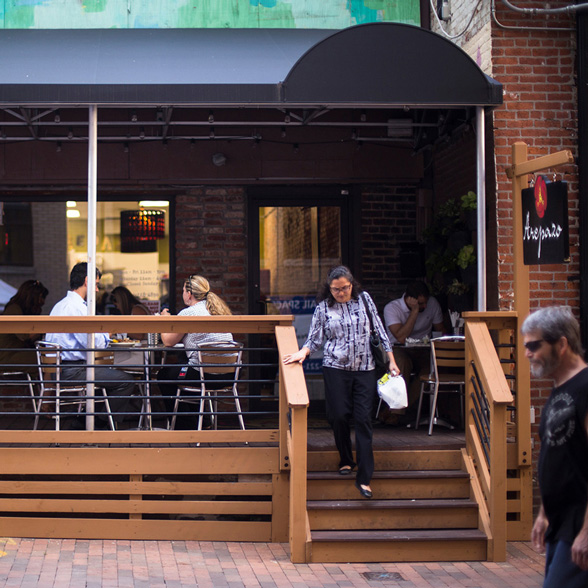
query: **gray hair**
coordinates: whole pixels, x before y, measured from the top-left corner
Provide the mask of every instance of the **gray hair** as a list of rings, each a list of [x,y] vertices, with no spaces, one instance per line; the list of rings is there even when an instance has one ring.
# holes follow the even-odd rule
[[[540,332],[543,339],[549,343],[554,343],[562,337],[566,338],[571,349],[577,355],[583,356],[584,352],[582,347],[579,324],[569,307],[565,306],[553,306],[540,309],[530,314],[525,320],[521,328],[521,332],[525,335],[535,331]]]

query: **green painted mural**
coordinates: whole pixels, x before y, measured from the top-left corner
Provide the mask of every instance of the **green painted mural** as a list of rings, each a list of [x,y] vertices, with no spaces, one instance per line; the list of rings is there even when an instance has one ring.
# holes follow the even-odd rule
[[[342,29],[353,25],[374,22],[398,22],[420,26],[420,0],[0,0],[0,28],[15,29],[31,28],[40,29],[136,28],[291,28]]]

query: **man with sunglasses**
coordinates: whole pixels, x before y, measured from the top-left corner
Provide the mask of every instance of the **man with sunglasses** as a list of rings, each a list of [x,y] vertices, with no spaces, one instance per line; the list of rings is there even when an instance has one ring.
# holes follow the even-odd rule
[[[542,551],[546,548],[546,562],[544,588],[586,588],[588,584],[588,371],[581,345],[579,324],[568,307],[550,307],[533,312],[523,323],[522,332],[532,375],[539,378],[553,377],[554,387],[542,412],[539,432],[541,443],[538,470],[541,505],[532,530],[532,540],[535,547]]]

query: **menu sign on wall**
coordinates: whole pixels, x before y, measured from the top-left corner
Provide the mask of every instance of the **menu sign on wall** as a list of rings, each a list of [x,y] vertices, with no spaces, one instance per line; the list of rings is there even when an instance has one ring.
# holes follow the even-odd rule
[[[523,252],[525,265],[555,264],[569,261],[569,237],[568,214],[567,182],[547,182],[544,176],[540,176],[536,179],[534,187],[522,190],[523,232]]]

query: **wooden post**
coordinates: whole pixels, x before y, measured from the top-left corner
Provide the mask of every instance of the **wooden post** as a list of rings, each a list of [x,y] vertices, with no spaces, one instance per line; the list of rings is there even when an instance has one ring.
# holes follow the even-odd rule
[[[308,562],[307,519],[306,503],[307,499],[307,410],[309,402],[303,370],[300,364],[283,365],[280,359],[280,470],[290,470],[289,503],[289,538],[292,563],[304,563]],[[275,331],[279,357],[299,350],[294,327],[276,326]],[[288,413],[290,418],[288,423]]]
[[[528,187],[528,175],[574,162],[570,151],[566,150],[529,160],[527,144],[517,141],[513,146],[512,153],[513,165],[506,173],[512,180],[513,225],[513,272],[514,306],[517,316],[516,346],[515,351],[517,454],[519,467],[523,469],[532,465],[530,409],[530,371],[520,333],[520,326],[530,312],[529,267],[524,265],[523,246],[523,233],[522,190]],[[532,523],[532,492],[521,492],[521,502],[525,499],[528,503],[520,508],[525,515],[525,524],[521,524],[521,535],[518,539],[528,539]],[[521,477],[530,482],[531,473],[521,471]],[[515,540],[514,536],[508,539]]]
[[[506,405],[494,403],[491,406],[491,433],[490,462],[491,482],[490,503],[489,508],[492,533],[492,538],[489,544],[488,555],[489,561],[506,561],[507,527],[506,523],[507,509],[507,486],[506,479],[507,461],[506,448],[507,424]]]

